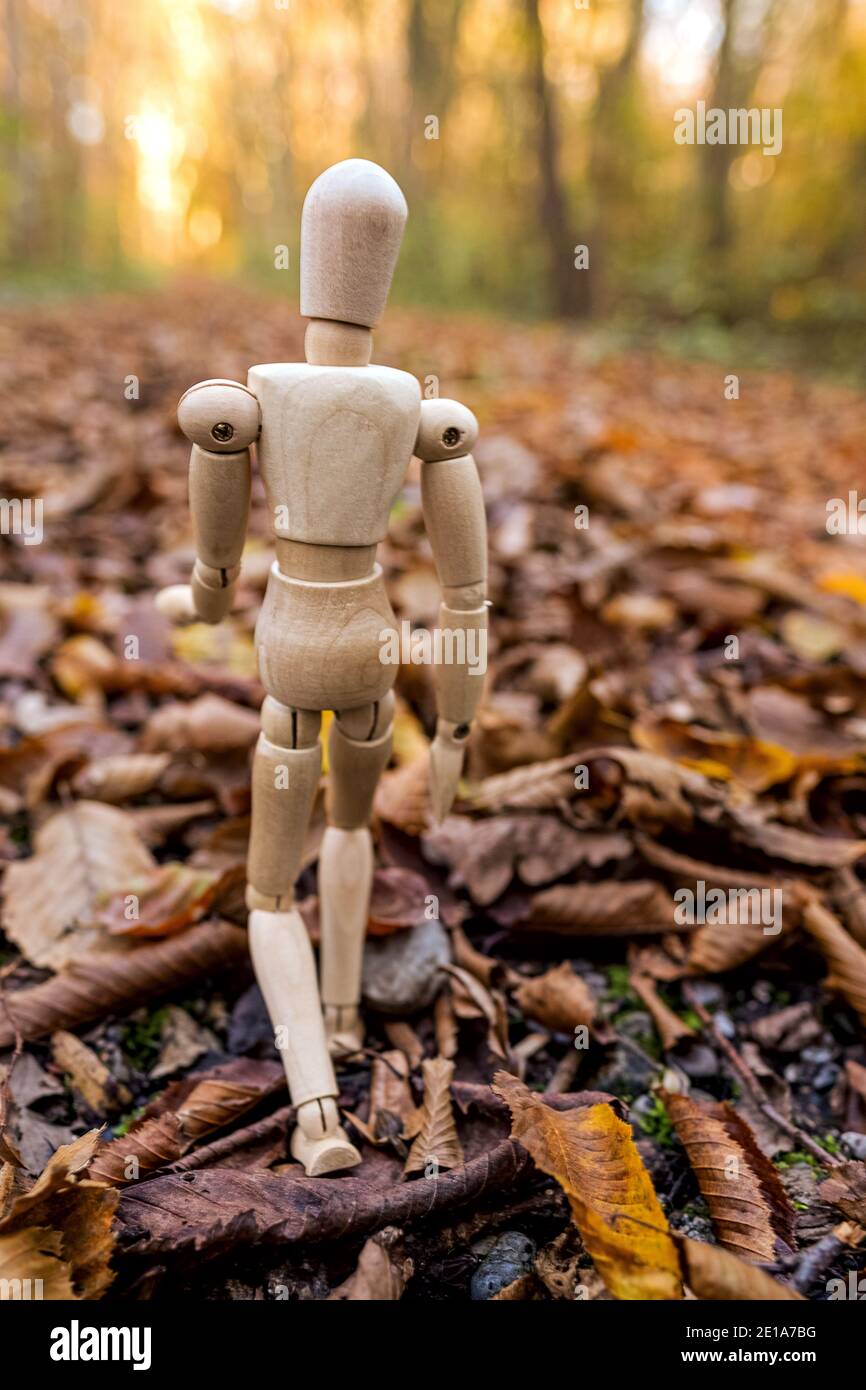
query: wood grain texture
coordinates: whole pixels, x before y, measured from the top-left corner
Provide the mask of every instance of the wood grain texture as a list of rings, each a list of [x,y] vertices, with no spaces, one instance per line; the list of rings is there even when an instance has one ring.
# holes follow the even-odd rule
[[[225,379],[213,379],[191,386],[181,398],[177,410],[178,424],[187,438],[204,449],[219,453],[234,453],[252,444],[258,436],[260,421],[259,405],[255,397],[243,384]]]
[[[321,994],[324,1008],[356,1008],[360,1001],[362,953],[367,924],[373,872],[373,849],[369,828],[344,829],[329,825],[323,838],[318,867],[318,882],[321,938],[320,949]]]
[[[380,661],[382,628],[392,628],[395,622],[379,566],[367,579],[335,584],[321,584],[289,579],[273,566],[256,629],[256,642],[260,676],[266,691],[286,705],[310,710],[347,709],[382,699],[394,683],[397,667]]]
[[[295,880],[300,868],[304,840],[321,771],[321,748],[317,739],[312,747],[293,749],[274,744],[262,732],[254,754],[252,780],[252,811],[247,871],[248,883],[260,894],[274,899],[274,905],[286,906],[291,900]]]
[[[307,929],[298,911],[268,912],[256,910],[249,915],[250,949],[257,978],[273,1025],[278,1034],[279,1054],[285,1070],[292,1101],[297,1105],[324,1097],[336,1097],[338,1090],[328,1050],[318,993],[315,963]]]
[[[471,454],[450,460],[424,463],[421,470],[422,506],[425,524],[442,588],[485,584],[487,577],[487,534],[484,501],[476,467]]]
[[[377,543],[386,535],[389,513],[403,482],[415,443],[420,405],[420,388],[416,379],[407,373],[383,366],[333,367],[296,363],[252,366],[247,378],[262,407],[262,428],[257,450],[258,466],[264,482],[275,535],[288,539],[332,546],[365,546]]]
[[[304,203],[301,228],[300,301],[301,314],[309,318],[332,319],[373,328],[385,307],[409,209],[397,183],[385,170],[365,159],[348,159],[325,170],[310,187]]]
[[[235,453],[223,454],[207,451],[194,444],[191,450],[189,468],[189,501],[197,556],[206,565],[218,570],[235,568],[240,562],[246,537],[251,491],[251,467],[249,450],[245,448]]]
[[[488,618],[486,605],[471,611],[453,609],[442,603],[439,615],[439,627],[443,634],[443,660],[434,667],[434,679],[437,695],[437,707],[442,718],[458,725],[470,723],[483,693],[484,681],[484,668],[477,659],[480,655],[482,635],[486,637]],[[469,660],[474,655],[476,659],[474,666]],[[462,651],[465,659],[459,660]]]

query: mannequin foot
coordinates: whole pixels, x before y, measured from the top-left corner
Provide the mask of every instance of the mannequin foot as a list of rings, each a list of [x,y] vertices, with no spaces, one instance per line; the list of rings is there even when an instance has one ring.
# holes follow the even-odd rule
[[[364,1024],[359,1009],[355,1006],[325,1005],[323,1007],[326,1036],[331,1057],[336,1060],[357,1054],[363,1048],[364,1036]]]
[[[291,1139],[290,1148],[293,1157],[303,1165],[307,1176],[313,1177],[354,1167],[361,1162],[361,1156],[339,1125],[337,1108],[333,1098],[328,1097],[321,1100],[309,1101],[298,1107],[296,1127]]]

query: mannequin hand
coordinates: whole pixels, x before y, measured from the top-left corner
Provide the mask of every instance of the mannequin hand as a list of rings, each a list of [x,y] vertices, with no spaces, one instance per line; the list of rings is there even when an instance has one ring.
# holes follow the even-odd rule
[[[155,606],[170,622],[178,624],[186,622],[193,622],[198,620],[198,615],[196,610],[191,586],[187,584],[177,584],[160,589],[155,598]]]

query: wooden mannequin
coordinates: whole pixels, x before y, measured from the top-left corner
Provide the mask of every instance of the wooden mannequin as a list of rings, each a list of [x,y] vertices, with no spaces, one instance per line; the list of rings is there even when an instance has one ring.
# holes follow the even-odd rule
[[[252,960],[276,1033],[298,1119],[291,1150],[311,1176],[351,1167],[361,1158],[339,1126],[332,1056],[357,1051],[363,1036],[359,1010],[362,955],[373,869],[370,817],[376,783],[390,756],[396,667],[382,662],[382,632],[396,625],[375,554],[413,454],[422,459],[422,505],[443,591],[440,624],[457,635],[486,627],[486,532],[483,499],[471,451],[478,429],[471,411],[451,400],[421,401],[418,382],[405,372],[371,364],[372,330],[385,306],[408,210],[395,180],[375,164],[354,158],[331,167],[314,182],[304,202],[301,239],[301,313],[308,318],[304,363],[259,365],[250,369],[247,386],[224,380],[205,381],[187,391],[177,408],[180,426],[192,443],[189,485],[197,557],[190,586],[174,586],[158,595],[159,607],[172,618],[218,622],[229,612],[245,538],[250,496],[250,446],[254,443],[274,525],[277,551],[255,633],[260,677],[267,693],[253,767],[247,899]],[[464,660],[435,671],[439,718],[430,757],[433,812],[440,820],[450,809],[461,773],[465,743],[483,683]],[[293,905],[293,889],[321,767],[320,720],[323,709],[335,711],[329,742],[328,824],[320,854],[321,999],[307,929]]]

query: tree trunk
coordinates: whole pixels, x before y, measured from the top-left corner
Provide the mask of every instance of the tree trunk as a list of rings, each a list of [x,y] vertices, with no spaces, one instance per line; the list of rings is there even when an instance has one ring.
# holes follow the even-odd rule
[[[538,142],[539,212],[548,253],[551,309],[557,316],[579,318],[588,316],[591,310],[589,271],[576,269],[574,263],[575,236],[570,226],[563,190],[558,176],[558,135],[553,95],[544,70],[545,42],[538,0],[525,0],[526,25],[528,38],[530,83],[537,110]]]

